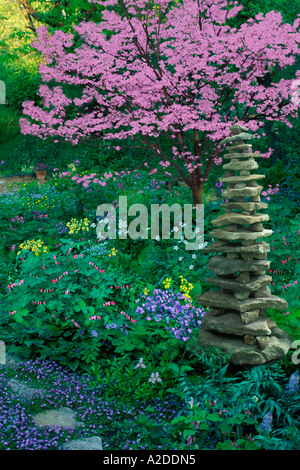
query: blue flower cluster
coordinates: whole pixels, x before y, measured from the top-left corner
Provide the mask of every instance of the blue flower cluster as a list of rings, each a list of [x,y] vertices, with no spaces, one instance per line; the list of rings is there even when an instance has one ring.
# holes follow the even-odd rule
[[[180,292],[176,293],[170,289],[162,290],[156,288],[151,296],[141,296],[145,299],[142,304],[136,308],[135,315],[146,315],[146,320],[150,321],[161,322],[165,324],[167,330],[172,332],[174,337],[183,341],[188,341],[193,330],[201,328],[202,319],[205,314],[205,310],[202,307],[198,308],[192,305],[190,301],[186,299],[184,295]]]

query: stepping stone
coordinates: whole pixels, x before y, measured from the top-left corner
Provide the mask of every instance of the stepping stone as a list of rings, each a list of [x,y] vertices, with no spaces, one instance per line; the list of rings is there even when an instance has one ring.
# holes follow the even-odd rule
[[[13,378],[9,380],[8,384],[12,389],[14,393],[15,393],[26,400],[31,400],[34,395],[39,394],[43,394],[43,390],[41,389],[37,389],[29,386],[25,383],[14,378]]]
[[[37,414],[33,418],[34,422],[40,427],[48,426],[55,427],[63,427],[73,429],[77,427],[81,426],[85,423],[77,422],[75,418],[76,414],[72,409],[66,407],[62,407],[58,409],[47,410]]]
[[[76,440],[72,440],[67,442],[62,446],[64,450],[103,450],[102,444],[102,440],[100,437],[94,436],[96,437],[84,438]]]

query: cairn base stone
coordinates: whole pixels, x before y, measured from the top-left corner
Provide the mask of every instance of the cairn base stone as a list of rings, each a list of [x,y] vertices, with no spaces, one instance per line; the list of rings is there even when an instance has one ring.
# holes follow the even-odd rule
[[[269,344],[263,349],[258,345],[252,345],[244,343],[243,338],[239,338],[233,335],[217,334],[201,329],[198,336],[198,343],[200,347],[207,347],[207,346],[220,348],[224,352],[231,352],[231,356],[229,362],[233,364],[240,365],[246,364],[251,365],[261,365],[272,361],[276,361],[283,358],[291,347],[292,341],[289,336],[285,331],[281,330],[281,339],[274,335],[270,336]]]

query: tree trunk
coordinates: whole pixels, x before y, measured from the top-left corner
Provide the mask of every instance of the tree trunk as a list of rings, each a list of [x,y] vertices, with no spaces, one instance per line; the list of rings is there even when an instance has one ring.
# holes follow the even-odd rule
[[[193,202],[193,207],[196,207],[196,204],[203,204],[202,199],[203,193],[203,189],[204,183],[199,181],[198,180],[195,185],[191,187]]]

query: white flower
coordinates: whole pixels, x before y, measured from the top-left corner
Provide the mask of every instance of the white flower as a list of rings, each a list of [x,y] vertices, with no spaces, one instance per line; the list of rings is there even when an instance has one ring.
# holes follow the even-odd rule
[[[160,379],[159,374],[157,371],[156,373],[152,373],[151,375],[151,379],[150,377],[149,382],[155,383],[157,380],[157,382],[161,382],[161,377]]]
[[[193,397],[191,397],[191,398],[188,402],[187,400],[188,405],[189,403],[191,410],[195,404]],[[198,403],[197,402],[196,407],[198,407],[200,403]]]
[[[178,246],[174,246],[174,248],[173,246],[174,250],[178,250]]]
[[[143,362],[143,358],[140,358],[140,359],[136,366],[135,365],[135,369],[139,367],[146,368],[145,364]]]
[[[160,236],[158,234],[155,238],[155,240],[159,241],[160,240]]]
[[[197,257],[196,253],[195,255],[194,253],[192,256],[193,259],[196,259]]]
[[[179,228],[178,227],[174,227],[173,231],[174,229],[174,232],[178,232],[179,230]]]
[[[181,261],[183,260],[183,257],[180,257],[178,258],[180,262]]]
[[[189,268],[191,270],[195,267],[192,265],[190,265]]]
[[[208,245],[208,242],[203,242],[205,243],[199,244],[198,248],[201,249],[202,249]]]
[[[90,227],[95,228],[96,226],[95,222],[94,224],[93,222],[90,226]]]

